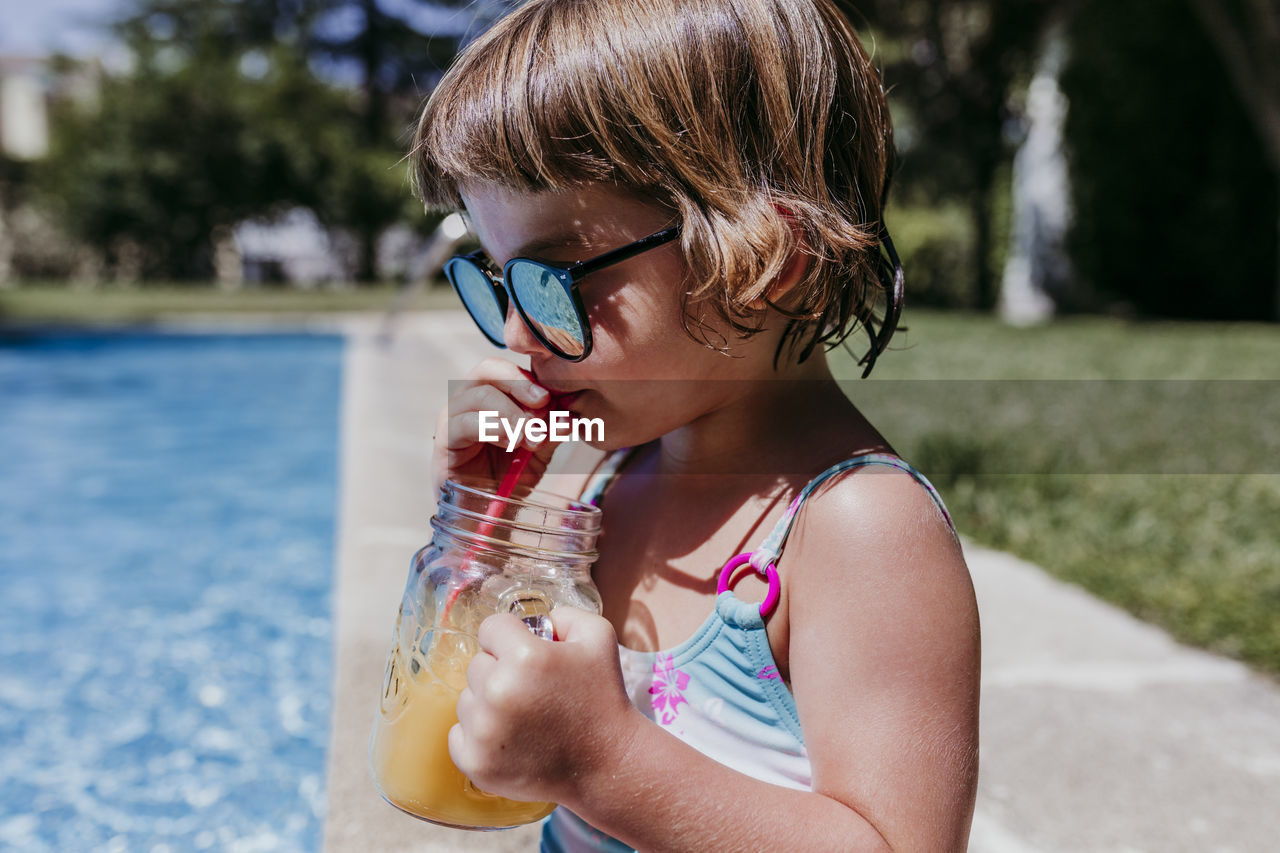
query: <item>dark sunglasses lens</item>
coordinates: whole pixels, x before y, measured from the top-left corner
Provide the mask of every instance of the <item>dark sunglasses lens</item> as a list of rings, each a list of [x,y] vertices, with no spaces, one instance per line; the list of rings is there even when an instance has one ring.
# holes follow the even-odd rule
[[[585,352],[585,334],[582,322],[568,289],[553,270],[534,263],[518,262],[511,263],[506,272],[513,294],[529,323],[536,333],[566,356],[576,359]]]
[[[494,285],[485,273],[472,262],[461,258],[452,260],[446,268],[447,274],[468,311],[482,331],[495,343],[502,344],[505,316]]]

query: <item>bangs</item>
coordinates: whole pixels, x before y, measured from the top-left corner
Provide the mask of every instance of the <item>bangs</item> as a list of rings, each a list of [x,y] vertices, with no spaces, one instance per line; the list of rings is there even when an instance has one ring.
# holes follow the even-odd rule
[[[598,3],[533,3],[513,11],[463,52],[428,100],[418,125],[411,157],[415,191],[429,208],[460,208],[459,186],[468,182],[489,182],[517,190],[559,190],[598,181],[616,181],[640,188],[663,183],[646,151],[655,141],[635,118],[660,112],[655,96],[644,86],[628,91],[626,67],[634,69],[655,33],[620,25],[625,14],[614,8],[604,21]]]

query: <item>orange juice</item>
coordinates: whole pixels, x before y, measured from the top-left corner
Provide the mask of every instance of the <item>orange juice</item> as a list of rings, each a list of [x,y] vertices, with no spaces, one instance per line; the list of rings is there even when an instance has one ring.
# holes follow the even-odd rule
[[[556,807],[551,803],[514,801],[481,791],[455,767],[449,755],[447,740],[449,729],[457,722],[456,709],[458,693],[465,684],[466,667],[474,650],[473,639],[453,632],[439,631],[429,653],[430,666],[424,666],[420,655],[408,655],[408,666],[401,666],[402,648],[392,649],[381,706],[375,726],[370,751],[371,768],[376,785],[388,802],[413,815],[438,824],[464,828],[499,829],[532,822],[549,814]]]

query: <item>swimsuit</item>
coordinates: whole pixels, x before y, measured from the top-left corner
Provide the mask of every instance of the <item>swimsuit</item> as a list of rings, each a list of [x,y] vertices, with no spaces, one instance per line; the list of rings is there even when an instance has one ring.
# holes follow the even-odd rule
[[[754,778],[793,789],[811,791],[811,770],[793,696],[778,672],[768,640],[761,604],[744,602],[727,588],[718,593],[714,610],[692,637],[674,648],[657,652],[641,652],[618,646],[628,696],[644,715],[712,759]],[[762,573],[776,562],[800,507],[819,485],[838,473],[870,465],[889,466],[906,472],[924,486],[950,524],[950,518],[935,488],[918,472],[896,456],[871,453],[852,458],[831,467],[808,483],[758,549],[750,554],[750,564]],[[597,830],[561,806],[543,822],[541,853],[580,853],[584,851],[624,852],[633,849]],[[627,450],[612,454],[584,490],[582,501],[596,504],[624,460]]]

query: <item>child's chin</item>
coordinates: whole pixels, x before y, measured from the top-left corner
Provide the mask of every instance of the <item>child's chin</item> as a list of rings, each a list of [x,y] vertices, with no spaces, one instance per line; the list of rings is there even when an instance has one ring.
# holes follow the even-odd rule
[[[602,440],[598,441],[594,440],[592,441],[584,441],[583,443],[592,448],[606,453],[621,449],[630,446],[619,442],[608,440]]]

